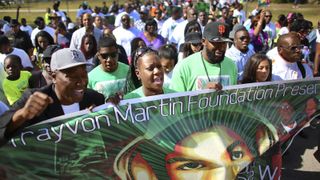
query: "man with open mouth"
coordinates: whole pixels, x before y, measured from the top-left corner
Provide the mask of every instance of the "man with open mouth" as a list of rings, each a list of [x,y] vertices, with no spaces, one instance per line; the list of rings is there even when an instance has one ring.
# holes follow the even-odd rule
[[[104,103],[104,96],[101,94],[93,90],[87,89],[88,77],[86,69],[87,62],[80,50],[66,48],[57,51],[52,55],[51,66],[53,83],[40,89],[32,89],[26,90],[18,101],[12,105],[11,109],[0,117],[0,145],[3,145],[11,137],[22,130],[23,128],[31,125],[54,117],[79,111],[93,106],[97,106]]]

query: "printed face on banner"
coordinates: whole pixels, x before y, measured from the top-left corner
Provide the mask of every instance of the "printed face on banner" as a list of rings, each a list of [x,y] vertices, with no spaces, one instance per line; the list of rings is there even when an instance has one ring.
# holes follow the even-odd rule
[[[194,133],[183,139],[180,143],[175,146],[174,151],[166,156],[166,165],[169,176],[173,179],[234,179],[241,169],[247,166],[251,162],[253,158],[247,146],[240,136],[230,129],[222,126],[217,126],[206,131]]]
[[[165,173],[172,179],[235,179],[238,173],[249,164],[253,160],[253,156],[243,139],[234,131],[224,126],[216,126],[197,132],[195,132],[184,138],[173,147],[173,151],[165,155],[163,160],[161,160],[161,155],[158,154],[154,155],[160,157],[151,157],[149,153],[147,154],[139,152],[139,146],[145,146],[137,142],[136,146],[128,148],[132,150],[121,155],[121,158],[116,163],[119,167],[118,175],[128,173],[135,179],[158,179],[156,170],[152,168],[157,167],[150,162],[155,158],[160,164],[165,165]]]

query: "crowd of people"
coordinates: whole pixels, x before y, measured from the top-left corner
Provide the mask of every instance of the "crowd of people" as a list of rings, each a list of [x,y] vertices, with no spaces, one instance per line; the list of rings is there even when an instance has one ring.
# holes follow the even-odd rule
[[[59,9],[60,1],[54,2],[52,9],[48,8],[44,17],[37,17],[34,22],[36,28],[31,28],[25,18],[15,19],[5,15],[6,24],[1,24],[0,49],[0,110],[2,114],[0,122],[0,144],[6,143],[7,139],[24,127],[57,116],[100,105],[106,102],[118,103],[120,100],[162,94],[207,89],[223,90],[226,86],[248,83],[312,78],[318,75],[320,48],[320,21],[315,31],[311,22],[307,20],[299,13],[280,14],[276,21],[272,21],[272,10],[255,8],[248,18],[242,4],[235,0],[231,5],[224,1],[213,0],[209,3],[199,0],[197,2],[188,0],[177,3],[167,0],[154,2],[147,0],[143,2],[137,1],[129,1],[120,5],[115,1],[108,8],[104,1],[102,7],[95,7],[92,11],[87,2],[82,3],[73,22],[67,14]]]

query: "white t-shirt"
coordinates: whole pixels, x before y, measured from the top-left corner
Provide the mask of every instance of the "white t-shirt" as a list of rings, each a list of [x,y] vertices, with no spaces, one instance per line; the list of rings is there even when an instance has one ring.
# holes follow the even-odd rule
[[[277,56],[279,55],[278,52],[277,47],[275,47],[273,48],[266,53],[268,54],[266,54],[269,58],[270,59],[274,61]]]
[[[182,18],[181,18],[177,20],[172,19],[172,17],[171,17],[165,21],[162,27],[161,32],[161,36],[165,38],[165,39],[169,39],[170,41],[173,32],[175,28],[176,28],[178,24],[184,21]]]
[[[267,24],[266,23],[265,29],[264,27],[263,31],[268,33],[268,37],[272,39],[272,40],[276,38],[276,27],[274,23],[270,22]]]
[[[4,96],[3,88],[2,83],[3,85],[3,81],[6,77],[7,76],[4,70],[3,64],[1,62],[0,64],[0,101],[6,103],[4,104],[9,104],[5,95]]]
[[[297,64],[298,63],[291,63],[286,61],[279,55],[277,55],[273,61],[272,64],[272,79],[273,81],[284,80],[288,80],[303,79],[302,74]],[[303,68],[304,66],[306,76],[304,77],[307,79],[313,78],[313,73],[311,69],[307,64],[303,64]]]
[[[239,24],[243,24],[246,20],[246,14],[244,10],[240,10],[240,11],[237,9],[235,9],[233,13],[233,17],[237,17],[239,21]]]
[[[131,54],[131,44],[130,44],[132,40],[140,34],[140,32],[137,28],[133,27],[129,28],[130,29],[125,29],[121,26],[115,29],[114,29],[113,33],[116,39],[117,44],[122,45],[126,52],[127,56],[130,56]]]
[[[161,34],[162,27],[164,22],[164,20],[158,20],[155,18],[153,19],[157,22],[158,30],[158,34]]]
[[[80,49],[81,45],[82,37],[85,35],[86,31],[86,27],[83,27],[79,29],[74,32],[72,36],[70,44],[70,48],[79,49]],[[99,43],[99,40],[102,34],[101,30],[95,27],[94,26],[93,34],[96,40],[97,44]]]
[[[4,33],[5,34],[9,33],[11,30],[11,29],[10,25],[6,23],[6,24],[3,25],[2,30]]]
[[[319,29],[316,29],[316,38],[317,36],[316,41],[318,43],[320,43],[320,34]]]
[[[278,36],[282,35],[287,34],[289,33],[289,29],[287,27],[283,27],[279,30],[278,35]]]
[[[13,48],[13,51],[11,53],[7,54],[0,54],[0,62],[2,65],[3,68],[4,66],[4,59],[5,59],[7,55],[11,55],[12,54],[19,56],[21,60],[23,67],[25,68],[29,67],[33,68],[33,66],[31,62],[30,58],[24,50],[17,48]]]
[[[43,31],[45,31],[49,33],[52,37],[53,39],[54,37],[55,30],[52,28],[48,26],[45,27],[45,28],[41,30],[37,28],[34,29],[31,34],[31,37],[30,37],[33,44],[35,47],[35,38],[38,32]]]
[[[178,48],[179,50],[180,45],[185,42],[184,31],[186,26],[188,22],[187,20],[184,21],[178,24],[172,33],[172,35],[170,39],[169,38],[169,42],[173,43],[178,44],[177,50]]]
[[[23,31],[27,32],[30,37],[33,30],[31,26],[27,25],[25,26],[21,25],[20,28],[21,31]]]
[[[58,11],[52,10],[53,12],[57,14],[57,16],[61,17],[61,19],[64,23],[67,19],[66,16],[62,11]]]
[[[80,108],[79,103],[73,103],[75,104],[67,105],[61,105],[62,108],[64,112],[64,114],[68,114],[80,111]]]

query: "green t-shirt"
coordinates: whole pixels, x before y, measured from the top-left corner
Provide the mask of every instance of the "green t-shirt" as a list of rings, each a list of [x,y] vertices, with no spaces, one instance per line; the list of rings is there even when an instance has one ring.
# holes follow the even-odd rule
[[[204,11],[208,13],[209,13],[209,8],[210,10],[209,3],[202,2],[198,2],[197,4],[196,2],[195,9],[198,11],[196,12]]]
[[[142,86],[137,89],[129,93],[124,96],[124,99],[131,99],[136,98],[145,97],[144,93],[143,92]],[[174,93],[175,91],[171,89],[163,87],[163,90],[164,94]]]
[[[182,61],[178,63],[174,69],[170,88],[176,91],[180,92],[204,89],[206,88],[206,84],[210,81],[211,82],[219,82],[223,86],[233,85],[237,84],[237,68],[234,62],[230,59],[226,57],[224,59],[220,64],[212,64],[208,62],[203,58],[204,65],[203,66],[201,52],[191,55]],[[209,75],[207,77],[206,69]]]
[[[89,72],[88,77],[89,77],[88,88],[93,89],[99,92],[105,96],[105,98],[109,98],[109,96],[114,94],[122,90],[125,84],[126,78],[129,68],[129,66],[120,62],[118,62],[118,67],[114,72],[108,73],[110,72],[105,72],[100,65],[95,68],[91,71]]]
[[[21,71],[20,74],[20,78],[16,80],[13,81],[6,78],[3,81],[3,90],[6,97],[10,105],[14,104],[22,95],[25,89],[27,89],[29,86],[28,81],[31,76],[31,73],[27,71]]]

